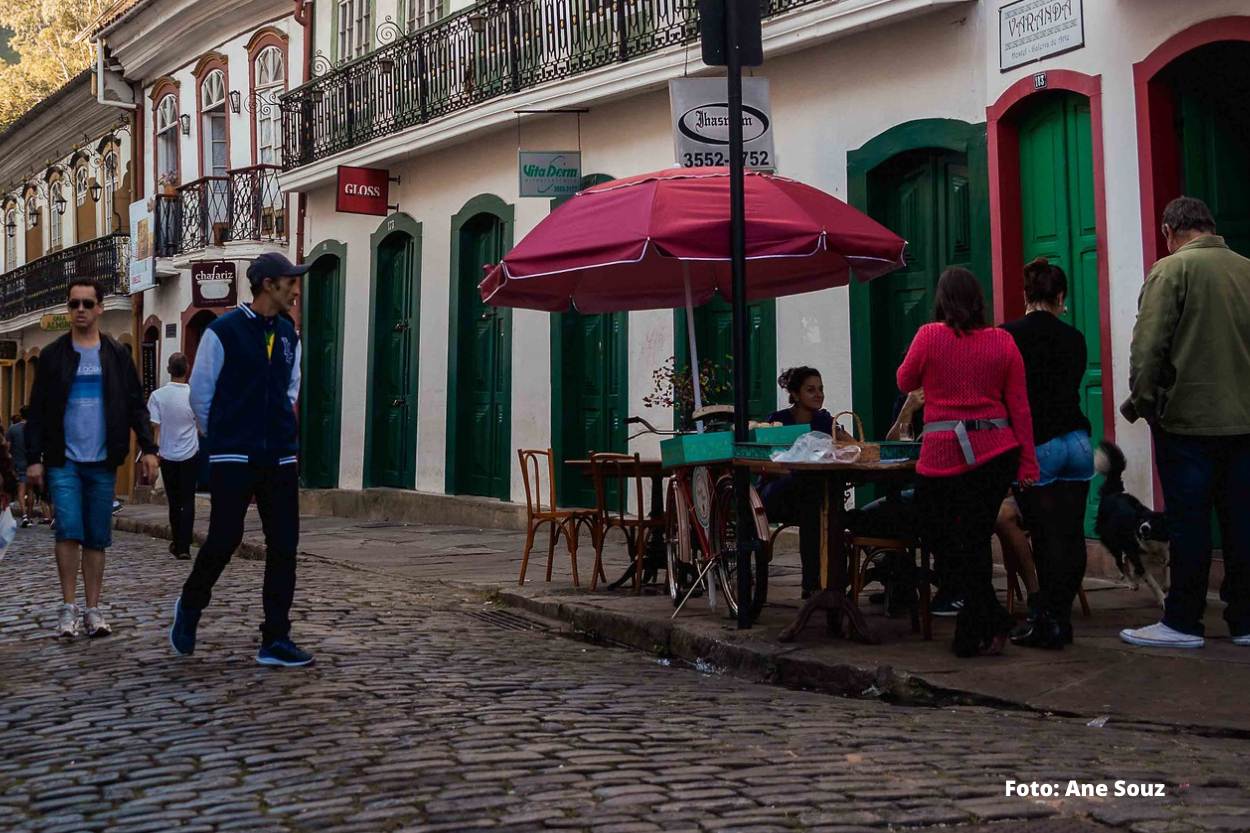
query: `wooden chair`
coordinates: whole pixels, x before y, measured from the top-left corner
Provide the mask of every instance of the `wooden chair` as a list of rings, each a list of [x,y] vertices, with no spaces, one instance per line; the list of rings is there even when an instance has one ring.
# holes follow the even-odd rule
[[[602,551],[608,532],[619,528],[625,536],[634,564],[634,592],[641,593],[646,546],[649,533],[662,534],[666,526],[665,517],[649,518],[649,508],[643,497],[643,474],[639,455],[607,452],[590,452],[591,471],[596,497],[597,531],[594,537],[596,554],[590,589],[595,590],[600,579],[607,581],[602,565]],[[607,485],[610,480],[622,484],[614,496],[609,495]],[[634,497],[634,511],[629,510],[629,496]]]
[[[929,553],[918,540],[906,538],[884,538],[848,535],[847,542],[850,555],[850,576],[851,584],[849,596],[852,603],[858,603],[858,597],[866,583],[867,572],[877,555],[885,553],[903,553],[909,556],[913,564],[917,564],[917,554],[919,554],[918,582],[919,602],[911,605],[912,630],[921,632],[924,640],[932,640],[932,616],[930,610]]]
[[[590,510],[556,510],[555,487],[555,471],[553,451],[549,448],[545,450],[531,449],[517,449],[524,484],[527,515],[527,534],[518,584],[523,586],[530,554],[538,530],[547,524],[551,525],[546,574],[546,581],[551,581],[555,547],[560,535],[564,534],[570,558],[574,586],[580,586],[577,565],[578,529],[583,523],[591,530],[592,541],[596,538],[595,519],[596,513]],[[546,468],[546,485],[544,490],[543,475]]]

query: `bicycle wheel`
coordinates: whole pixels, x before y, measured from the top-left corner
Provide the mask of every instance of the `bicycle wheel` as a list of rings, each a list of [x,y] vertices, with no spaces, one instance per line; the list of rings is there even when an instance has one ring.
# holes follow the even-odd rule
[[[738,612],[737,509],[732,475],[724,475],[718,481],[716,487],[715,519],[713,526],[715,551],[717,555],[716,573],[719,584],[727,602],[730,617],[737,618]],[[751,560],[751,620],[757,619],[766,602],[768,569],[764,552],[760,549]],[[755,534],[760,541],[759,523],[757,519]],[[767,540],[766,529],[763,540]]]
[[[689,504],[674,478],[669,481],[665,505],[666,509],[667,581],[669,592],[675,607],[679,604],[691,587],[695,576],[691,554],[691,534],[689,518]]]

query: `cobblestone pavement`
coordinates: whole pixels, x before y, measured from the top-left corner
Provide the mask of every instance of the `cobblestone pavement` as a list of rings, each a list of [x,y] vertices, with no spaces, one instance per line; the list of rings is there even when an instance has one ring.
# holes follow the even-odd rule
[[[1085,830],[1110,825],[1139,832],[1250,829],[1245,739],[1181,734],[1154,726],[1089,728],[1083,721],[984,709],[908,709],[769,687],[662,663],[651,657],[525,629],[514,616],[454,591],[306,559],[301,565],[294,634],[319,660],[310,670],[269,670],[254,665],[262,564],[237,559],[229,568],[202,623],[196,655],[174,658],[165,639],[170,607],[189,565],[167,556],[166,543],[119,533],[107,573],[106,596],[114,637],[65,643],[54,639],[56,584],[47,531],[22,532],[0,575],[0,831],[342,831],[594,830],[598,833],[648,831],[861,831],[946,825],[969,829],[997,819],[1051,818],[1048,831]],[[1046,783],[1163,782],[1167,797],[1084,799],[1005,797],[1005,780]]]

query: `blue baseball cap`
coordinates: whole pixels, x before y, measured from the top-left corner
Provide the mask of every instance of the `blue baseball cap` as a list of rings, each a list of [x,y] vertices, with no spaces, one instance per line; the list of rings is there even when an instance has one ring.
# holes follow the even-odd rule
[[[261,255],[251,262],[247,270],[247,276],[250,283],[253,288],[257,287],[266,279],[301,276],[309,271],[310,265],[306,264],[298,266],[292,263],[282,254],[275,252],[268,252]]]

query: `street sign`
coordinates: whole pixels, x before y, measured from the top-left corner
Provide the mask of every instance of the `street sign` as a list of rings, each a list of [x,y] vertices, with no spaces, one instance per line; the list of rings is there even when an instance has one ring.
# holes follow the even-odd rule
[[[669,81],[670,100],[677,165],[684,167],[725,166],[729,164],[729,123],[728,87],[726,78],[682,78]],[[747,168],[771,170],[776,168],[768,79],[760,77],[742,78],[742,104],[743,160]]]
[[[191,263],[192,300],[196,307],[232,307],[237,305],[236,267],[234,261],[199,261]]]
[[[131,234],[129,242],[130,254],[128,273],[129,283],[129,294],[133,295],[148,290],[155,288],[155,215],[147,200],[140,200],[129,204],[129,214]]]
[[[519,173],[519,197],[545,197],[549,198],[574,195],[579,189],[581,182],[581,166],[580,151],[551,152],[547,151],[519,151],[518,163]]]
[[[387,169],[339,166],[337,170],[337,185],[336,208],[337,212],[384,216],[388,215],[389,173]]]
[[[761,25],[761,3],[757,0],[698,0],[699,21],[703,63],[709,66],[727,66],[728,58],[725,52],[725,16],[727,3],[734,2],[738,12],[738,33],[740,65],[750,67],[760,66],[763,62]]]

